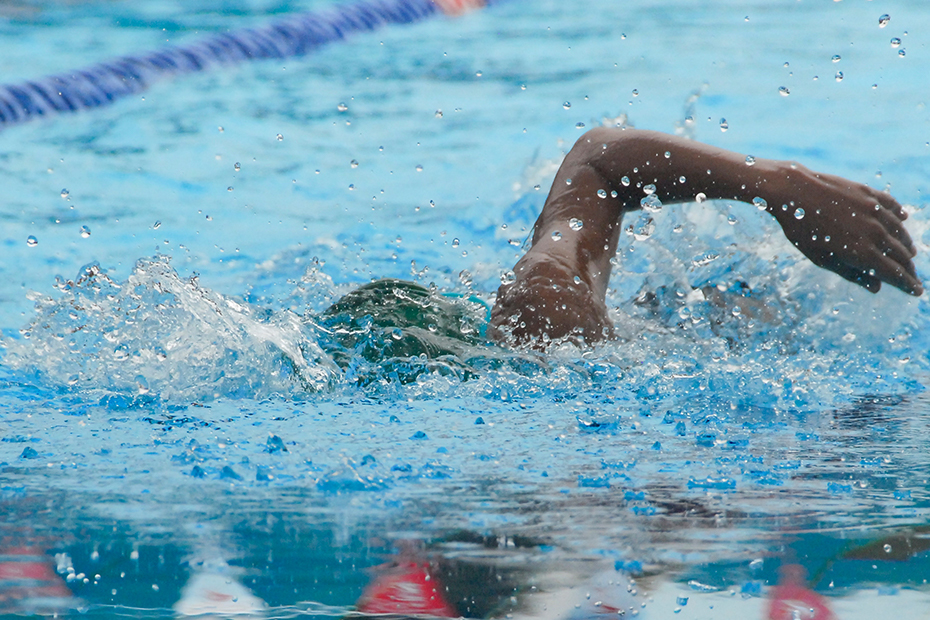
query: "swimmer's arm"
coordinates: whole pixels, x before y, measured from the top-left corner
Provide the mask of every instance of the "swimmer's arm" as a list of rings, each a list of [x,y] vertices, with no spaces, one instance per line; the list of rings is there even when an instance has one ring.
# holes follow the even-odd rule
[[[560,168],[535,228],[531,248],[515,267],[515,283],[501,288],[491,321],[492,335],[499,335],[498,327],[508,326],[520,343],[544,336],[555,338],[579,331],[586,341],[602,338],[611,329],[604,302],[610,271],[610,259],[616,252],[623,212],[639,209],[646,185],[656,185],[655,195],[665,204],[692,201],[701,192],[709,199],[726,199],[748,202],[761,197],[792,243],[816,264],[877,293],[883,281],[917,296],[923,292],[913,266],[914,246],[902,223],[908,215],[890,195],[835,176],[815,173],[795,163],[758,158],[751,167],[743,155],[658,132],[601,128],[589,131],[577,141]],[[794,217],[796,208],[804,209],[804,219]]]

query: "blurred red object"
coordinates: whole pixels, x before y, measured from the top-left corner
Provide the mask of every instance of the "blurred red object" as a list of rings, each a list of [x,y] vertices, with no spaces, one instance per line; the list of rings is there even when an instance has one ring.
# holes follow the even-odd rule
[[[431,575],[429,563],[408,562],[399,565],[378,576],[373,583],[366,588],[357,604],[357,609],[362,613],[373,614],[425,615],[450,618],[457,618],[461,615],[447,602],[442,594],[442,587],[438,580]]]
[[[771,592],[771,600],[767,620],[838,620],[829,608],[825,598],[811,590],[805,585],[806,579],[806,571],[802,566],[794,564],[781,566],[779,583]]]

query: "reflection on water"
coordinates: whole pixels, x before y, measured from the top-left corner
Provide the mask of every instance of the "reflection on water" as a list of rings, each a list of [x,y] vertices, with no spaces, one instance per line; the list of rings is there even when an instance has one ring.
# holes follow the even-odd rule
[[[92,497],[6,495],[0,531],[0,613],[7,615],[79,615],[96,618],[198,616],[224,618],[246,615],[265,618],[398,616],[579,620],[615,617],[757,618],[770,620],[860,618],[892,605],[904,613],[928,602],[926,578],[930,568],[928,526],[906,528],[875,539],[859,538],[856,529],[827,533],[813,530],[770,534],[750,543],[746,561],[723,559],[689,566],[671,561],[646,563],[609,559],[610,553],[579,555],[547,538],[500,530],[493,533],[457,530],[426,535],[407,528],[417,523],[402,514],[386,521],[360,519],[347,526],[344,503],[276,511],[258,502],[236,502],[229,512],[138,527],[131,520],[102,518],[94,513]],[[682,517],[675,527],[688,529],[688,517]],[[174,506],[180,515],[191,506]]]

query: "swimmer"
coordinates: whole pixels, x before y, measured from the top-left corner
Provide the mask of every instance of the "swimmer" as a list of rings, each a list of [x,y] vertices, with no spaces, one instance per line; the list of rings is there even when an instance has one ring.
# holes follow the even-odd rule
[[[658,132],[629,129],[599,128],[586,132],[571,149],[557,173],[543,209],[533,228],[532,246],[514,267],[515,281],[500,287],[487,330],[488,339],[507,344],[543,348],[546,342],[569,337],[591,344],[614,335],[605,300],[613,257],[616,253],[623,214],[640,208],[647,186],[655,186],[654,196],[664,204],[694,201],[699,193],[709,200],[765,201],[767,210],[783,228],[785,236],[812,262],[876,294],[884,282],[917,297],[924,291],[913,264],[916,249],[902,222],[908,217],[900,204],[887,193],[836,176],[814,172],[794,162],[749,158],[726,150]]]

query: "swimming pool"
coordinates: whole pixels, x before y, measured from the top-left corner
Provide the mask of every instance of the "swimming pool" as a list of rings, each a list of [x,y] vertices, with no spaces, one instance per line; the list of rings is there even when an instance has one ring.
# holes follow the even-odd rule
[[[190,614],[210,600],[270,616],[341,616],[387,583],[415,583],[403,568],[427,565],[457,613],[470,616],[582,617],[618,607],[645,617],[761,618],[780,564],[800,564],[840,618],[873,617],[875,609],[917,609],[926,602],[927,464],[927,302],[888,290],[872,297],[801,261],[752,206],[722,203],[668,207],[648,220],[630,217],[609,297],[626,343],[477,363],[476,377],[428,366],[409,384],[393,379],[391,366],[358,367],[349,375],[327,363],[314,328],[296,317],[319,312],[344,293],[375,277],[400,277],[488,300],[518,254],[562,154],[584,129],[625,116],[637,127],[676,132],[756,156],[787,158],[890,190],[914,209],[908,225],[920,249],[918,272],[926,273],[928,120],[923,90],[930,11],[903,3],[719,3],[712,7],[670,1],[565,3],[552,0],[512,0],[455,20],[439,18],[359,36],[301,58],[253,63],[165,82],[108,108],[23,125],[0,132],[2,203],[0,325],[6,347],[0,367],[0,492],[4,567],[29,566],[32,585],[8,580],[0,588],[26,594],[10,611],[79,606],[95,617]],[[325,2],[10,3],[2,5],[0,75],[12,83],[329,5]],[[754,318],[703,298],[735,293],[745,281],[766,310]],[[299,382],[281,356],[297,349],[306,360]]]

